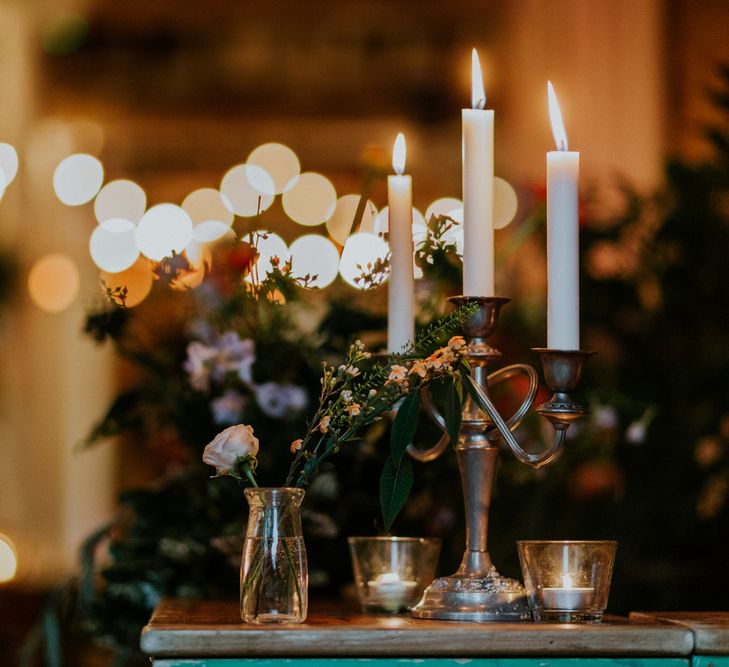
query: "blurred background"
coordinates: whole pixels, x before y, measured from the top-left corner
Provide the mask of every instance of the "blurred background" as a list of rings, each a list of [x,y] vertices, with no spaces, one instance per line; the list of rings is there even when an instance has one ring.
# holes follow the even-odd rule
[[[644,194],[665,187],[667,161],[693,165],[716,159],[717,143],[707,140],[706,127],[726,124],[726,112],[709,93],[725,86],[720,67],[729,63],[729,5],[722,0],[470,0],[261,2],[165,0],[0,0],[0,141],[14,145],[20,157],[20,171],[0,202],[0,242],[3,250],[0,325],[0,533],[18,559],[13,579],[0,584],[0,626],[12,615],[19,626],[30,627],[49,588],[76,571],[81,540],[114,515],[119,491],[153,479],[166,468],[146,455],[142,444],[81,446],[128,373],[107,349],[81,335],[85,314],[101,302],[97,271],[88,254],[88,238],[96,223],[91,206],[65,207],[53,192],[53,171],[71,153],[91,153],[103,163],[106,181],[128,177],[144,187],[148,204],[182,201],[194,188],[217,187],[223,174],[261,144],[276,141],[293,148],[304,170],[325,174],[340,194],[366,192],[379,209],[387,204],[384,178],[395,133],[404,131],[408,144],[407,170],[413,177],[415,206],[423,211],[439,197],[460,197],[460,109],[470,103],[470,49],[479,49],[489,107],[496,110],[496,173],[518,189],[521,221],[537,206],[545,178],[545,152],[553,148],[544,92],[547,78],[557,87],[571,148],[581,152],[581,189],[600,205],[600,218],[625,211],[624,183]],[[28,274],[36,262],[52,252],[70,257],[80,278],[60,313],[41,310],[28,295]],[[499,293],[544,301],[544,268],[528,245],[521,258],[513,257],[497,279]],[[695,442],[715,431],[726,442],[729,425],[714,424],[682,444],[690,461]],[[706,389],[715,415],[717,400],[729,416],[729,397],[720,383]],[[674,512],[693,512],[679,497],[657,514],[668,525]],[[290,242],[298,233],[292,221],[277,213],[278,233]],[[717,368],[726,363],[725,336],[714,347]],[[623,327],[605,301],[603,316],[613,327]],[[525,337],[518,354],[542,341]],[[726,529],[726,512],[715,525],[712,530]],[[643,608],[657,607],[659,599],[644,599]],[[704,315],[718,324],[721,309]],[[725,496],[728,482],[713,482]],[[650,400],[650,385],[640,399]]]

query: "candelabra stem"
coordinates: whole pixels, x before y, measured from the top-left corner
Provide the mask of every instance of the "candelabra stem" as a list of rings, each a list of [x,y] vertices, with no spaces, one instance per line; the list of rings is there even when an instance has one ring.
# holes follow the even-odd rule
[[[489,510],[495,476],[498,449],[492,446],[478,447],[467,447],[458,445],[457,456],[463,490],[466,522],[466,549],[460,566],[456,574],[460,576],[473,577],[487,576],[493,565],[487,546]]]

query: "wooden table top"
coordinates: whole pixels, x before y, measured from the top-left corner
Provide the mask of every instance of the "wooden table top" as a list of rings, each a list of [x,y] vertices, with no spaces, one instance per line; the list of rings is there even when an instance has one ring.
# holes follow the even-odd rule
[[[633,612],[630,616],[630,620],[643,621],[658,621],[671,622],[691,630],[694,636],[694,650],[695,654],[718,655],[729,655],[729,612],[723,611],[702,612],[698,611],[691,612]]]
[[[609,618],[601,624],[470,623],[413,619],[406,615],[388,616],[363,614],[315,607],[303,625],[257,625],[241,623],[237,601],[163,600],[142,633],[141,649],[151,657],[373,657],[396,656],[423,657],[510,656],[686,656],[692,653],[694,642],[691,629],[676,623],[652,618]]]

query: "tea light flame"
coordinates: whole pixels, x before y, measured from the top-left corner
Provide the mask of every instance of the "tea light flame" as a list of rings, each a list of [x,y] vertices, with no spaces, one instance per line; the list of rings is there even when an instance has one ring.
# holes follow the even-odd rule
[[[553,135],[556,147],[558,151],[568,151],[568,146],[567,137],[559,105],[555,91],[551,81],[547,81],[550,121]]]
[[[482,73],[478,56],[477,51],[474,47],[472,53],[472,109],[484,109],[486,102],[486,96],[483,83]]]

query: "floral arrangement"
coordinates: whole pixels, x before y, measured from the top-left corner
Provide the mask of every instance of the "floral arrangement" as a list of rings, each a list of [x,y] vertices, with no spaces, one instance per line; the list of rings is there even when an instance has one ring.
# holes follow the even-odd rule
[[[451,336],[446,346],[439,348],[425,358],[413,359],[393,357],[387,367],[376,363],[370,370],[361,371],[360,365],[372,357],[360,340],[351,345],[343,363],[337,367],[324,364],[318,408],[306,427],[303,437],[295,439],[289,447],[294,458],[283,486],[306,487],[324,462],[344,445],[355,441],[362,430],[398,406],[392,430],[391,451],[381,478],[381,499],[385,528],[389,529],[407,497],[412,485],[412,469],[407,458],[403,457],[417,426],[420,392],[432,383],[444,380],[450,381],[456,397],[462,395],[459,384],[468,365],[464,357],[465,341],[461,335]],[[229,475],[258,487],[255,476],[259,443],[250,425],[234,425],[221,432],[204,448],[203,462],[216,468],[217,476]],[[415,345],[421,349],[437,332],[451,327],[453,322],[461,319],[468,308],[463,308],[454,315],[429,330]],[[460,400],[451,410],[460,415]]]

